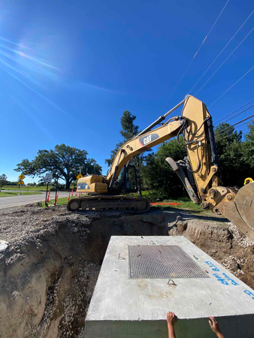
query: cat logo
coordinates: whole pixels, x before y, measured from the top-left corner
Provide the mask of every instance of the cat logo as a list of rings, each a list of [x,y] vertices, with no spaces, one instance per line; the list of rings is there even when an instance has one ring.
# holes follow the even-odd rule
[[[159,138],[159,135],[155,133],[154,134],[150,134],[140,138],[139,137],[139,141],[142,146],[145,146],[155,140]]]

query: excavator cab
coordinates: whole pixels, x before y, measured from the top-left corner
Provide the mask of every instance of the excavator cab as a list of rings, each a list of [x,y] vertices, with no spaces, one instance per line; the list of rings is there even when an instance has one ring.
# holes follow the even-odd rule
[[[125,184],[124,187],[125,193],[137,192],[138,190],[138,184],[137,171],[135,166],[133,165],[129,165],[127,168],[125,180]]]
[[[113,185],[112,190],[118,190],[118,193],[130,193],[137,192],[138,190],[138,184],[137,171],[135,166],[130,164],[123,167],[118,178],[115,182],[114,187]]]

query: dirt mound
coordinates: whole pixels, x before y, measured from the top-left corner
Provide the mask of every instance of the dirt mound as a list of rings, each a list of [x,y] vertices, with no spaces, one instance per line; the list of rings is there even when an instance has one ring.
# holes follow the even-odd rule
[[[70,213],[63,207],[44,209],[36,207],[6,209],[0,212],[0,240],[8,242],[8,247],[0,253],[0,337],[36,337],[40,338],[71,337],[83,337],[84,326],[86,313],[109,240],[112,235],[158,235],[181,235],[185,236],[219,262],[224,265],[250,286],[254,288],[254,254],[253,243],[242,237],[233,225],[211,215],[203,216],[192,215],[188,212],[179,210],[170,211],[152,210],[144,214],[124,214],[117,212],[98,213],[88,212],[84,214],[80,212]]]
[[[183,235],[225,267],[241,280],[254,289],[254,244],[251,240],[240,234],[239,230],[231,223],[227,222],[225,223],[211,222],[204,220],[198,220],[194,219],[190,220],[186,220],[182,217],[178,216],[177,220],[169,224],[169,235]]]

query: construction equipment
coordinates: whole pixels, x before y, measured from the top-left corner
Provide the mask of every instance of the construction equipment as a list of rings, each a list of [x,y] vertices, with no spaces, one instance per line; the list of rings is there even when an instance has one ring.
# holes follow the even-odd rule
[[[205,104],[193,96],[187,95],[184,100],[158,119],[135,137],[128,141],[120,148],[115,157],[106,177],[99,175],[89,175],[78,180],[78,192],[86,193],[96,196],[81,197],[70,200],[67,206],[68,210],[75,211],[80,209],[85,210],[132,210],[136,212],[143,212],[149,210],[150,205],[148,199],[123,196],[118,195],[122,192],[128,193],[137,190],[137,184],[132,188],[129,177],[137,177],[135,168],[129,164],[133,157],[171,138],[176,137],[180,143],[179,135],[183,135],[183,141],[187,149],[188,157],[177,162],[170,158],[165,159],[178,175],[191,199],[195,203],[199,203],[203,209],[211,209],[216,215],[223,215],[235,224],[250,238],[254,239],[254,182],[247,184],[239,190],[235,187],[224,187],[219,185],[217,158],[212,120]],[[183,105],[181,116],[175,116],[162,123],[168,115]],[[152,129],[159,124],[162,124],[157,129]]]
[[[246,178],[244,182],[244,186],[245,185],[253,182],[253,179],[251,178]]]

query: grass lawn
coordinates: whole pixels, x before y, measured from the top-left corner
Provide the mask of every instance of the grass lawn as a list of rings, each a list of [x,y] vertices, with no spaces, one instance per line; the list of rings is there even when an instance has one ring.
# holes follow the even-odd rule
[[[46,186],[22,186],[21,189],[21,191],[27,192],[32,191],[46,191]],[[19,185],[14,186],[12,185],[8,186],[10,185],[6,185],[2,187],[2,189],[7,190],[19,190]],[[49,189],[53,187],[51,186],[50,186]]]
[[[174,208],[177,209],[182,209],[198,213],[204,213],[202,212],[208,213],[213,211],[210,210],[203,210],[200,206],[200,204],[196,204],[189,199],[191,198],[185,197],[177,198],[173,199],[169,199],[157,200],[156,197],[154,199],[152,195],[156,196],[153,191],[142,191],[142,197],[147,198],[149,199],[151,203],[158,203],[158,204],[159,205],[154,205],[151,207],[161,208],[159,209],[165,210]],[[160,205],[159,203],[174,203],[177,205]],[[135,193],[131,195],[138,197],[138,193]]]
[[[7,192],[1,191],[0,193],[0,197],[11,197],[19,195],[19,192],[14,192],[16,191],[11,192]],[[36,193],[30,192],[25,192],[21,191],[21,195],[34,195],[39,194],[39,190],[38,193],[34,192]]]
[[[67,205],[68,199],[68,197],[64,197],[62,198],[58,198],[57,203],[57,205]],[[55,203],[55,199],[50,199],[48,203],[48,205],[53,205]],[[46,207],[44,201],[43,202],[42,201],[43,205],[42,207],[44,208]],[[75,196],[71,197],[70,198],[70,199],[73,198],[77,197]]]
[[[173,209],[171,208],[178,209],[182,209],[198,213],[202,213],[203,212],[208,213],[213,211],[209,210],[205,210],[201,208],[199,204],[196,204],[191,201],[187,198],[183,198],[181,199],[177,199],[173,200],[171,199],[167,200],[163,200],[161,203],[165,203],[169,202],[172,203],[176,203],[176,205],[154,205],[153,207],[159,208],[163,210],[164,209]],[[159,203],[161,202],[157,202]]]

